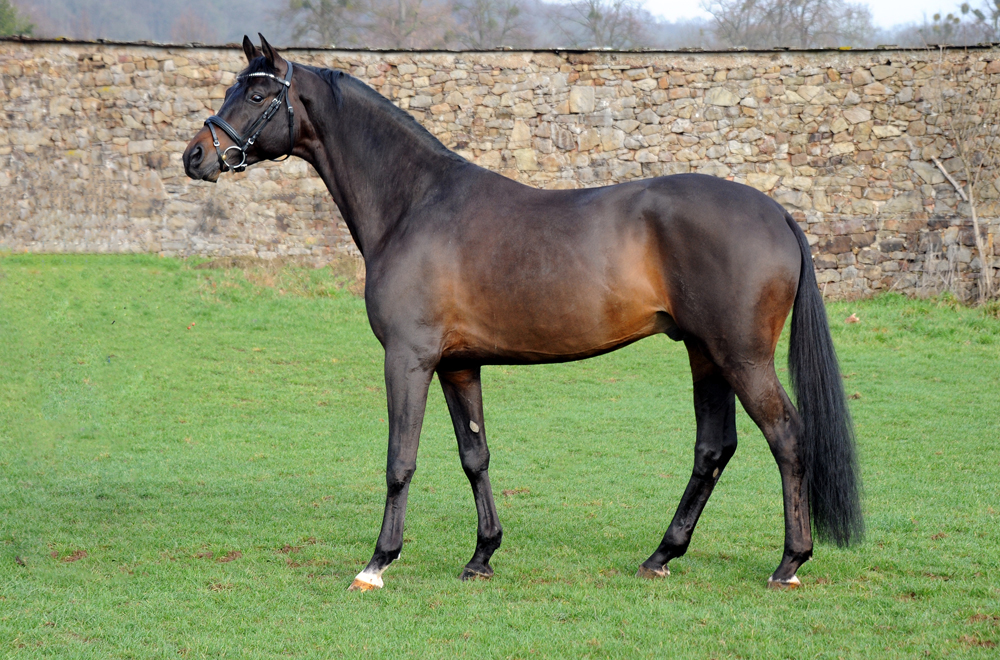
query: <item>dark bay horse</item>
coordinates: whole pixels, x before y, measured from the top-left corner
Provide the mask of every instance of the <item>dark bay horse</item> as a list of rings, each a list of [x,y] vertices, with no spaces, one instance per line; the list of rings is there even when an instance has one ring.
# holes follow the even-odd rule
[[[531,188],[469,163],[445,147],[408,115],[351,75],[287,62],[262,38],[260,50],[244,38],[248,66],[228,91],[222,108],[190,142],[183,157],[190,178],[216,181],[221,172],[289,154],[309,161],[325,181],[368,267],[365,297],[371,328],[384,348],[389,428],[385,514],[372,559],[350,588],[364,590],[383,586],[381,575],[402,549],[405,510],[431,375],[438,374],[455,428],[462,467],[471,483],[478,514],[477,547],[460,578],[488,578],[502,534],[491,489],[480,376],[483,364],[528,364],[577,360],[608,352],[659,332],[684,343],[690,357],[697,429],[693,472],[676,512],[657,549],[637,570],[641,577],[667,576],[669,560],[684,555],[699,517],[736,446],[735,396],[762,431],[779,466],[786,519],[784,553],[768,584],[787,588],[800,584],[795,572],[812,555],[812,531],[843,546],[859,539],[863,530],[853,432],[833,346],[805,235],[781,205],[753,188],[704,175],[676,175],[592,189],[551,191]],[[774,372],[775,346],[792,306],[789,366],[799,408],[792,404]]]

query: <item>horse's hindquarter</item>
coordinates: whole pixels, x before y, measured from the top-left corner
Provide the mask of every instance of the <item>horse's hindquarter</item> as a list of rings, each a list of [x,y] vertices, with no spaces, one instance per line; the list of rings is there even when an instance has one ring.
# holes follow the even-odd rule
[[[757,361],[770,359],[797,290],[802,257],[794,234],[787,225],[784,209],[764,194],[747,186],[707,176],[691,174],[657,178],[650,187],[652,208],[663,209],[660,224],[664,230],[663,246],[675,319],[684,333],[702,340],[717,360],[731,359]]]

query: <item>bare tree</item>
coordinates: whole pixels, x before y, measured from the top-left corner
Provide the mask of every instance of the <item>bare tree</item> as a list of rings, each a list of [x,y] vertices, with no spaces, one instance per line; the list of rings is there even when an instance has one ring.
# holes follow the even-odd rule
[[[715,0],[711,2],[703,1],[701,7],[712,15],[715,25],[716,38],[725,45],[755,47],[761,39],[760,13],[757,0]]]
[[[873,45],[878,29],[874,26],[872,12],[866,4],[858,3],[844,3],[837,17],[836,28],[831,35],[837,43],[829,45]]]
[[[974,7],[967,3],[962,3],[960,10],[964,16],[970,16],[982,42],[995,42],[1000,40],[1000,0],[983,0],[979,7]]]
[[[454,36],[461,45],[475,49],[490,49],[502,46],[526,46],[531,37],[530,19],[525,11],[523,0],[456,0],[452,8],[457,24]]]
[[[870,11],[866,5],[849,3],[842,0],[702,0],[702,7],[713,16],[717,40],[726,45],[759,48],[782,46],[806,48],[822,46],[857,45],[866,43],[874,33]]]
[[[925,45],[952,44],[959,44],[966,43],[969,39],[967,25],[963,25],[960,17],[952,13],[943,14],[942,12],[937,12],[932,17],[931,22],[927,22],[925,17],[924,24],[918,29]]]
[[[182,13],[175,19],[171,28],[171,40],[177,43],[185,43],[198,42],[208,44],[218,42],[218,34],[214,27],[195,11],[189,8]]]
[[[567,46],[609,48],[697,46],[712,40],[711,30],[704,19],[671,22],[654,17],[642,7],[639,0],[572,0],[568,3],[539,0],[282,0],[276,27],[290,31],[292,42],[304,45],[326,45],[417,48],[451,46],[479,49],[489,49],[502,46],[529,47]]]
[[[448,23],[448,11],[444,6],[436,3],[432,0],[368,0],[366,29],[367,33],[367,46],[415,48],[443,46]]]
[[[288,0],[287,7],[278,14],[278,20],[291,24],[293,41],[307,43],[325,46],[336,45],[354,45],[363,24],[363,8],[357,0]]]
[[[940,11],[933,14],[930,21],[924,18],[923,24],[900,31],[901,39],[895,43],[917,45],[967,45],[1000,41],[1000,0],[982,0],[978,7],[966,2],[956,7],[956,11],[947,13]],[[919,40],[910,39],[908,33],[914,30],[919,36]]]
[[[996,179],[1000,162],[1000,98],[991,84],[974,84],[978,76],[969,76],[971,64],[955,66],[945,60],[943,48],[938,66],[941,82],[934,115],[934,124],[950,147],[941,156],[946,159],[944,164],[935,155],[930,158],[953,185],[965,204],[972,221],[975,246],[981,266],[976,295],[981,303],[994,294],[992,273],[993,245],[984,234],[981,224],[981,211],[990,199],[996,199],[998,195],[996,186],[1000,184]]]
[[[619,49],[645,45],[646,39],[644,23],[648,16],[637,0],[574,0],[564,5],[556,5],[553,9],[553,17],[560,32],[575,46]]]
[[[397,48],[416,48],[442,46],[450,24],[447,6],[437,0],[288,0],[286,7],[278,16],[279,21],[292,25],[292,38],[295,42],[327,45]]]

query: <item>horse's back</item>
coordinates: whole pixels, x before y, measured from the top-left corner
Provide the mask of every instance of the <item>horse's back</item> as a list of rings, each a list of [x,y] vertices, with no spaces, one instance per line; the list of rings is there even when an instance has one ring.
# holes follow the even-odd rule
[[[633,290],[645,288],[654,291],[662,310],[681,320],[692,311],[732,314],[737,310],[759,305],[765,297],[770,305],[791,307],[802,261],[798,243],[787,222],[785,210],[771,198],[752,187],[705,175],[679,174],[588,190],[568,191],[535,191],[541,212],[524,214],[519,224],[540,227],[524,233],[538,235],[557,227],[562,243],[541,240],[549,259],[582,251],[592,258],[575,260],[583,269],[601,264],[606,274],[620,274],[619,285],[629,281]]]

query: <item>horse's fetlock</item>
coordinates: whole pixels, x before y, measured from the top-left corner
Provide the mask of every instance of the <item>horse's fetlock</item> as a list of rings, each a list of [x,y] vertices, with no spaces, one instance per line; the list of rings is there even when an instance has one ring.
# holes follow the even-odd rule
[[[665,535],[661,547],[665,550],[669,558],[674,558],[679,557],[685,554],[690,541],[690,536],[694,528],[694,524],[690,523],[686,523],[676,530],[669,529]]]
[[[491,553],[501,546],[503,533],[502,530],[498,528],[495,534],[490,536],[479,533],[477,535],[477,547],[487,551]]]
[[[813,547],[811,544],[797,549],[796,548],[786,547],[784,553],[784,558],[792,561],[799,565],[806,562],[812,557],[813,551]]]
[[[369,563],[365,570],[378,574],[385,570],[392,562],[400,558],[402,547],[402,543],[397,546],[387,548],[377,547],[372,559]]]

